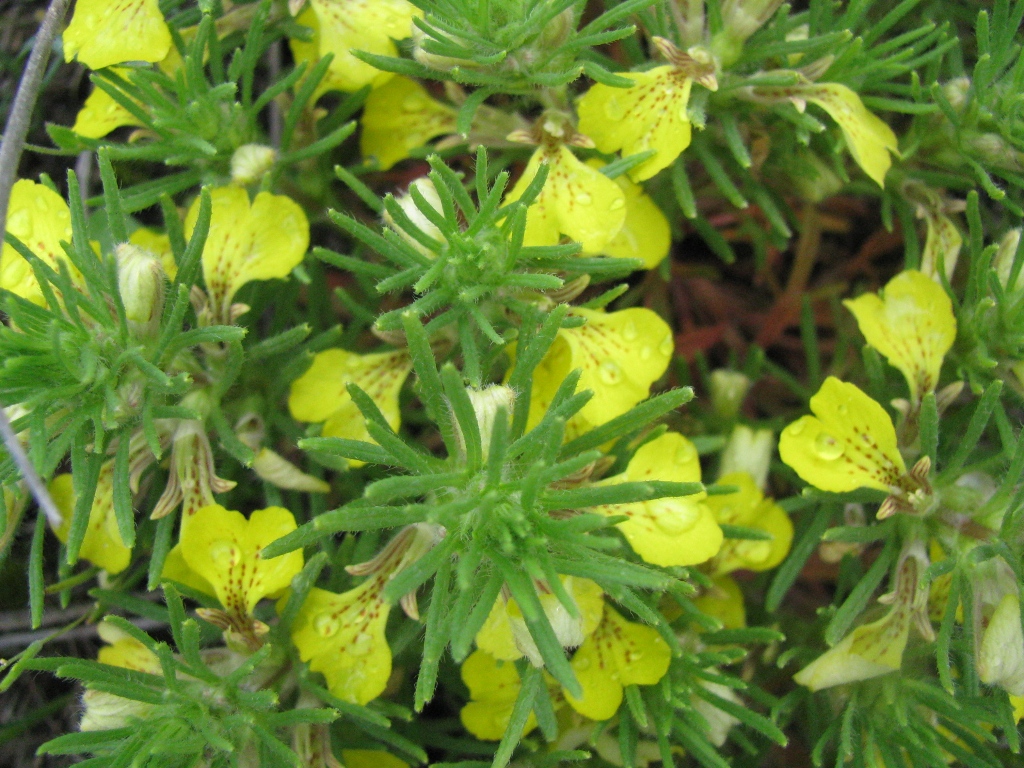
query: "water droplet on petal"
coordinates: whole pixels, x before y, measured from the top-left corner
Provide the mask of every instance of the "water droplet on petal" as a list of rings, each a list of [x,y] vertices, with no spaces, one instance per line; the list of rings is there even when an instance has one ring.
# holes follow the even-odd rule
[[[626,340],[631,341],[637,338],[638,332],[635,323],[630,321],[623,326],[622,335]]]
[[[577,670],[584,671],[588,669],[592,666],[592,662],[589,656],[584,656],[574,660],[574,665]]]
[[[362,656],[366,655],[371,651],[373,644],[373,639],[371,634],[365,631],[361,631],[354,636],[351,643],[350,650],[352,654]]]
[[[625,201],[621,198],[617,198],[611,202],[609,208],[611,210],[619,210],[625,206]]]
[[[240,553],[238,547],[232,542],[224,540],[214,540],[209,547],[209,556],[216,564],[223,568],[233,568],[240,559]]]
[[[604,361],[599,368],[599,376],[602,382],[609,385],[617,385],[622,379],[622,372],[620,367],[615,362],[609,361]]]
[[[675,351],[675,345],[672,337],[670,334],[665,336],[659,346],[659,351],[662,355],[669,356]]]
[[[649,359],[652,354],[652,350],[650,346],[645,345],[645,346],[641,348],[639,355],[640,355],[641,360],[645,361]]]
[[[7,221],[7,230],[19,239],[23,240],[30,234],[31,228],[30,213],[24,209],[19,209],[10,216]]]
[[[683,465],[691,462],[695,453],[695,448],[690,442],[685,442],[680,444],[675,454],[675,459],[676,463]]]
[[[316,616],[313,621],[313,628],[321,637],[328,638],[336,634],[340,628],[340,621],[329,613],[323,613]]]
[[[791,436],[796,437],[803,433],[805,425],[804,425],[803,421],[798,421],[791,424],[785,429]]]
[[[827,433],[822,432],[817,437],[814,445],[815,453],[823,460],[830,461],[838,459],[843,455],[845,448],[843,444]]]
[[[625,114],[625,108],[618,97],[613,96],[608,98],[605,104],[604,110],[607,117],[614,121],[621,120]]]
[[[696,506],[675,500],[658,500],[648,503],[650,512],[656,526],[664,532],[670,535],[678,535],[690,530],[696,523],[699,517],[699,512]]]
[[[47,209],[47,205],[45,200],[40,196],[35,198],[34,203],[37,210],[43,213],[45,213]]]
[[[592,200],[591,195],[585,192],[580,192],[575,195],[575,200],[578,204],[586,206],[591,204]]]
[[[847,405],[843,404],[839,404],[837,407],[837,412],[844,415],[848,414],[848,409]]]

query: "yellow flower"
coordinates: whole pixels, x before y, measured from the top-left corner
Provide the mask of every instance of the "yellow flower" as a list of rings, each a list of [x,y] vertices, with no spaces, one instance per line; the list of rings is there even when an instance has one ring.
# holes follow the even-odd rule
[[[580,161],[565,144],[547,141],[534,152],[521,177],[506,197],[506,204],[518,200],[539,171],[541,165],[549,165],[549,171],[543,188],[532,205],[528,208],[524,244],[528,246],[541,246],[558,244],[561,234],[581,243],[584,252],[601,253],[622,228],[626,215],[626,198],[620,186],[593,168]]]
[[[898,606],[881,619],[853,630],[840,642],[794,676],[795,681],[813,691],[883,675],[900,669],[904,650],[909,636],[910,621],[907,611]]]
[[[602,590],[596,583],[588,579],[576,577],[561,577],[562,584],[577,605],[579,617],[573,618],[559,600],[546,585],[537,585],[541,604],[559,642],[566,648],[577,647],[594,631],[600,621],[603,605]],[[498,660],[509,661],[527,656],[533,665],[539,667],[543,665],[543,659],[530,633],[520,608],[515,600],[499,597],[475,639],[479,648]]]
[[[309,244],[309,225],[302,208],[285,196],[260,191],[251,204],[246,190],[238,187],[222,187],[211,190],[212,208],[210,226],[202,257],[204,277],[210,301],[210,312],[214,322],[230,322],[247,308],[231,305],[234,294],[249,281],[286,277],[302,260]],[[198,197],[192,204],[185,221],[186,236],[190,238],[198,217],[199,203]]]
[[[29,250],[54,270],[59,270],[58,262],[66,261],[73,277],[81,277],[67,258],[60,241],[70,242],[72,236],[70,210],[63,198],[45,186],[23,178],[12,186],[6,225],[8,232],[19,239]],[[9,243],[4,243],[0,257],[0,287],[38,304],[44,304],[43,295],[30,265]]]
[[[299,421],[324,422],[322,435],[373,442],[367,431],[364,418],[346,389],[348,384],[354,384],[364,390],[376,404],[392,428],[397,430],[400,420],[398,398],[400,390],[412,367],[412,363],[407,351],[403,350],[362,355],[342,349],[330,349],[315,355],[311,368],[292,383],[288,402],[291,415]]]
[[[929,562],[921,542],[914,542],[902,556],[896,572],[894,591],[882,599],[893,606],[881,619],[856,628],[837,644],[794,676],[795,681],[813,691],[880,676],[900,669],[912,622],[926,639],[935,640],[927,616],[927,587],[922,588],[920,578]]]
[[[725,629],[736,629],[746,627],[746,617],[743,593],[736,581],[726,574],[713,577],[713,586],[698,597],[693,600],[695,606],[703,613],[719,619]]]
[[[365,158],[375,156],[382,170],[387,170],[401,160],[409,157],[409,151],[422,146],[434,137],[455,131],[457,110],[431,97],[425,88],[415,81],[401,76],[396,76],[370,93],[365,103],[361,123],[360,151]]]
[[[651,385],[664,374],[674,350],[674,341],[669,326],[654,312],[645,308],[632,308],[610,313],[601,311],[576,308],[571,313],[588,321],[583,327],[560,329],[555,340],[534,373],[529,422],[531,427],[540,421],[562,381],[574,368],[582,370],[578,390],[590,389],[595,395],[573,419],[578,432],[602,424],[624,413],[648,396]]]
[[[758,89],[758,93],[791,99],[802,110],[805,102],[809,101],[823,108],[836,122],[842,130],[847,146],[854,159],[864,172],[881,186],[884,186],[884,178],[891,164],[890,153],[898,150],[897,138],[889,126],[865,107],[857,93],[844,85],[833,83],[816,83],[779,89]]]
[[[96,139],[104,137],[117,128],[125,126],[139,126],[143,124],[136,117],[101,88],[94,86],[83,106],[79,111],[71,130],[84,137]],[[114,69],[115,73],[127,78],[128,69]]]
[[[143,718],[150,712],[152,705],[134,700],[123,698],[105,691],[87,688],[82,698],[84,710],[79,728],[83,732],[115,729],[130,724],[132,719]],[[117,627],[104,621],[97,625],[98,634],[108,644],[103,646],[98,653],[98,662],[148,674],[160,675],[162,670],[159,660],[146,646]]]
[[[702,492],[688,496],[622,504],[602,505],[588,510],[608,516],[626,515],[630,519],[616,524],[638,555],[647,562],[661,566],[683,566],[705,562],[716,554],[722,546],[723,534],[706,503],[706,494]],[[602,484],[649,481],[700,482],[701,474],[699,459],[694,445],[680,434],[669,432],[641,447],[632,458],[624,474],[604,480]]]
[[[625,219],[621,229],[606,245],[600,253],[616,258],[637,258],[643,260],[643,269],[654,269],[668,254],[671,242],[670,225],[660,207],[646,194],[641,186],[631,181],[624,173],[613,180],[623,191],[626,207]],[[588,166],[599,170],[605,164],[599,160],[593,159],[587,162]]]
[[[466,659],[461,668],[461,676],[470,693],[470,701],[460,710],[460,719],[467,730],[479,739],[496,741],[501,739],[508,727],[514,705],[521,688],[521,681],[514,664],[508,661],[501,661],[482,650],[476,650]],[[537,726],[536,716],[531,711],[524,728],[524,735]]]
[[[131,560],[131,549],[126,546],[119,531],[113,506],[113,461],[108,461],[101,466],[86,533],[79,552],[80,556],[112,574],[117,574],[124,570]],[[54,532],[62,542],[67,542],[71,524],[72,513],[75,505],[75,496],[71,474],[62,474],[55,477],[49,485],[49,491],[63,518],[62,523]]]
[[[752,477],[747,472],[736,472],[719,477],[718,484],[738,486],[739,490],[733,494],[709,496],[705,501],[718,523],[753,528],[771,534],[772,540],[752,540],[724,539],[721,549],[710,563],[712,574],[722,575],[743,569],[757,571],[769,570],[779,564],[788,553],[793,537],[793,527],[785,511],[771,499],[766,499]]]
[[[781,434],[779,447],[781,459],[798,473],[802,479],[822,490],[833,492],[846,492],[861,488],[872,488],[890,492],[903,486],[906,467],[898,449],[895,429],[889,416],[881,406],[853,384],[843,382],[833,377],[828,377],[816,395],[811,398],[810,407],[816,416],[805,416],[786,427]]]
[[[292,638],[303,661],[309,661],[311,670],[323,673],[331,693],[343,700],[364,705],[383,692],[391,673],[391,652],[386,640],[385,631],[390,606],[381,596],[388,577],[388,572],[380,572],[353,589],[339,595],[316,587],[311,589],[297,617],[292,630]]]
[[[844,301],[845,306],[853,313],[866,340],[906,377],[913,403],[925,394],[934,390],[938,382],[943,359],[955,340],[957,327],[951,301],[941,286],[921,272],[907,269],[895,276],[886,286],[881,295],[865,294],[853,300]]]
[[[366,85],[379,86],[392,77],[392,73],[381,71],[355,57],[352,51],[363,51],[377,55],[396,56],[398,52],[393,41],[410,37],[412,30],[412,20],[421,13],[406,0],[310,0],[309,4],[296,18],[297,23],[313,28],[314,34],[312,42],[291,40],[292,50],[297,62],[314,62],[329,53],[334,56],[327,74],[319,86],[317,95],[329,90],[356,91]]]
[[[297,528],[292,513],[280,506],[254,511],[248,520],[239,512],[228,510],[219,505],[209,505],[198,510],[187,525],[182,526],[180,543],[175,548],[191,572],[209,584],[224,609],[223,614],[207,612],[204,617],[237,634],[252,645],[265,628],[251,618],[254,607],[263,598],[272,596],[289,586],[293,577],[303,568],[303,556],[301,550],[266,560],[261,555],[262,548]],[[173,578],[176,572],[167,570],[165,565],[164,577]],[[168,558],[173,568],[177,556]],[[189,585],[201,587],[202,582],[194,581]]]
[[[565,691],[566,700],[577,712],[595,721],[607,720],[617,712],[622,700],[624,685],[654,685],[667,673],[672,654],[667,644],[653,628],[626,620],[607,604],[601,623],[574,655],[571,665],[584,693],[579,700]]]
[[[631,170],[630,175],[635,182],[650,178],[669,165],[690,145],[691,125],[687,112],[687,106],[693,79],[676,66],[665,65],[644,72],[620,74],[634,82],[633,87],[621,88],[596,83],[578,102],[579,131],[592,138],[600,151],[607,154],[620,150],[624,157],[653,149],[655,154]]]
[[[166,56],[172,45],[172,37],[156,0],[77,0],[74,15],[63,36],[65,61],[75,58],[93,70],[130,61],[158,62]]]

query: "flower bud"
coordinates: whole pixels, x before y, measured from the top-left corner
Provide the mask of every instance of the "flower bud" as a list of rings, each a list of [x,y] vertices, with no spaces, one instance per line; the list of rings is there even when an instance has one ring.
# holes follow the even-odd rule
[[[468,388],[467,392],[477,419],[481,440],[483,456],[487,457],[495,424],[499,409],[503,409],[506,419],[510,416],[514,401],[514,392],[510,388],[499,385],[492,385],[479,390]]]
[[[79,729],[84,732],[118,729],[129,725],[132,720],[144,718],[153,707],[149,704],[125,698],[100,690],[86,690],[82,698],[84,709]]]
[[[753,429],[744,425],[735,425],[721,457],[719,476],[723,476],[733,472],[745,472],[753,477],[758,488],[765,489],[771,459],[774,454],[776,443],[773,432],[768,429]]]
[[[1000,601],[991,617],[982,637],[978,654],[977,667],[980,680],[986,684],[1000,686],[1013,696],[1024,696],[1024,633],[1022,633],[1019,597],[1013,593],[1007,593]]]
[[[746,375],[740,372],[723,369],[717,369],[711,373],[710,378],[711,397],[713,409],[717,415],[724,419],[730,420],[735,419],[750,388],[752,383]]]
[[[571,649],[580,646],[586,637],[593,632],[600,620],[600,612],[593,609],[593,604],[601,599],[601,589],[590,580],[564,576],[562,581],[566,591],[573,599],[577,607],[577,616],[573,616],[556,595],[538,583],[540,603],[557,640],[563,648]],[[544,667],[544,662],[541,653],[534,640],[520,608],[514,600],[510,600],[506,607],[515,645],[530,661],[534,667]]]
[[[997,251],[993,259],[992,266],[996,273],[1000,283],[1008,292],[1015,292],[1024,288],[1024,267],[1019,271],[1012,285],[1009,285],[1010,278],[1016,255],[1019,248],[1021,236],[1021,227],[1011,229],[1004,234],[999,243]]]
[[[444,214],[439,195],[433,183],[430,179],[423,177],[412,182],[407,193],[396,198],[397,203],[408,218],[419,231],[431,238],[441,243],[445,243],[445,237],[435,224],[431,222],[417,204],[412,195],[413,188],[439,214]],[[431,251],[385,211],[383,216],[385,221],[391,228],[414,248],[421,253],[431,258],[436,257],[436,253]]]
[[[237,148],[231,157],[231,178],[233,183],[246,186],[256,183],[272,168],[277,158],[277,151],[271,147],[258,144],[246,144]]]
[[[162,312],[166,277],[160,258],[143,248],[127,242],[116,246],[115,252],[118,268],[118,279],[119,291],[129,322],[141,326],[146,326],[156,321]],[[145,331],[150,329],[139,327],[136,331]]]
[[[967,96],[971,86],[971,79],[967,77],[957,77],[943,84],[942,89],[943,94],[955,111],[960,112],[963,108],[967,100]]]

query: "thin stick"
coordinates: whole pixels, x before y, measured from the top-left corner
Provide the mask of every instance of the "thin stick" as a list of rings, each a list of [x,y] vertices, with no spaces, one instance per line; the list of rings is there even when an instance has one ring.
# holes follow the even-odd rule
[[[51,47],[66,12],[70,0],[52,0],[40,27],[15,97],[0,146],[0,243],[6,233],[6,218],[11,190],[15,180],[18,164],[27,134]],[[59,526],[63,519],[15,433],[4,409],[0,407],[0,436],[19,469],[29,489],[52,526]]]

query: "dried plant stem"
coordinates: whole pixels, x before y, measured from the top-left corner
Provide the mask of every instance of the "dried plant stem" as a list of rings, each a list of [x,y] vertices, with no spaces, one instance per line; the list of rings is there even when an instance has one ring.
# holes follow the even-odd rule
[[[70,0],[52,0],[40,27],[16,94],[0,145],[0,241],[6,232],[6,216],[12,187],[15,181],[18,165],[52,44],[65,15]],[[52,526],[61,525],[62,517],[17,437],[4,409],[0,407],[0,436],[19,469],[30,491]]]

